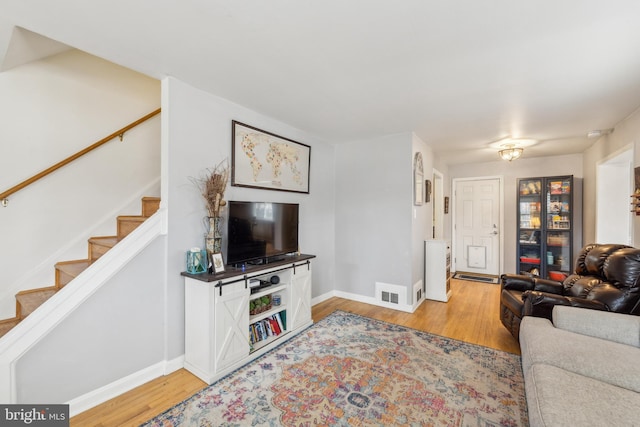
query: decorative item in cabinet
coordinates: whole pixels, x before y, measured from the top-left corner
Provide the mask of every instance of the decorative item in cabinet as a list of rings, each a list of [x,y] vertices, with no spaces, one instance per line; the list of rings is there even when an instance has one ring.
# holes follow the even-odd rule
[[[541,191],[541,183],[539,179],[535,179],[533,180],[521,180],[519,185],[519,189],[520,195],[526,196],[529,195],[539,195]]]
[[[636,214],[634,215],[639,216],[640,216],[640,192],[636,192],[636,193],[631,195],[631,205],[632,207],[631,212]]]
[[[521,230],[520,234],[519,241],[522,244],[538,244],[540,243],[539,234],[539,230]]]
[[[271,310],[272,306],[272,300],[270,295],[266,295],[259,298],[254,299],[249,302],[250,315],[255,315],[261,313],[265,311]]]
[[[547,245],[550,246],[568,246],[569,244],[569,236],[565,234],[550,234],[547,238]]]

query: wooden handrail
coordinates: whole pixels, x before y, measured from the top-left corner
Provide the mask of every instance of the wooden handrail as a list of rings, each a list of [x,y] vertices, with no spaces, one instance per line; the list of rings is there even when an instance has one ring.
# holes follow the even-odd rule
[[[46,169],[0,194],[0,200],[5,207],[6,205],[8,196],[24,188],[51,173],[84,155],[119,136],[121,140],[125,132],[142,123],[160,113],[161,109],[159,107],[158,109],[120,129],[82,150],[74,154]]]

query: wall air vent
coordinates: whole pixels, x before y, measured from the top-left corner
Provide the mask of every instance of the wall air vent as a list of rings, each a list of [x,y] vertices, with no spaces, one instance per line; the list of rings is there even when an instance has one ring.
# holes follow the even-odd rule
[[[395,310],[399,310],[411,312],[411,307],[406,306],[407,298],[412,298],[414,292],[403,286],[380,282],[375,282],[375,304],[385,307],[391,308]]]
[[[419,303],[423,300],[424,296],[423,284],[422,280],[420,280],[413,284],[414,301],[413,299],[414,310],[416,308]]]
[[[395,304],[398,304],[399,301],[398,294],[385,291],[382,291],[382,301]]]

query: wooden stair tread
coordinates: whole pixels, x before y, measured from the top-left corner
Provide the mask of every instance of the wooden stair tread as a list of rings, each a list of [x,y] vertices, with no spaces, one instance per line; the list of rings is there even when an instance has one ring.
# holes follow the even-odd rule
[[[0,321],[0,337],[4,336],[7,332],[17,325],[20,321],[20,319],[16,318],[8,318],[10,319],[5,319]]]
[[[75,277],[91,265],[91,261],[87,259],[80,260],[76,260],[59,262],[55,264],[55,268],[62,271]]]
[[[19,292],[15,297],[17,302],[20,306],[20,311],[19,315],[23,318],[27,316],[57,292],[56,288],[44,288],[40,289]]]
[[[56,263],[55,267],[56,273],[56,287],[61,288],[63,287],[76,277],[83,271],[91,265],[92,261],[88,259],[81,260],[67,261]]]
[[[88,257],[91,261],[95,261],[115,246],[121,239],[116,236],[95,236],[88,239]]]
[[[119,240],[117,236],[95,236],[88,239],[89,243],[99,244],[100,245],[113,247]]]
[[[116,218],[120,219],[133,221],[137,221],[144,222],[148,217],[141,215],[120,215]]]
[[[125,237],[134,230],[145,221],[148,217],[140,215],[122,215],[117,217],[117,235],[120,239]]]

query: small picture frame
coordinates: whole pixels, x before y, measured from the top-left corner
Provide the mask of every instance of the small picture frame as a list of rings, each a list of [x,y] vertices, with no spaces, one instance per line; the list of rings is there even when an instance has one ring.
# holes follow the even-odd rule
[[[450,197],[446,196],[444,198],[444,214],[448,214],[449,212],[449,198]]]
[[[424,186],[423,175],[423,160],[422,153],[419,152],[414,154],[414,205],[419,206],[423,205],[424,199]]]
[[[211,257],[213,272],[216,274],[224,272],[225,270],[223,258],[221,253],[215,253],[211,255]]]
[[[425,180],[425,200],[427,203],[430,202],[431,195],[432,191],[432,187],[431,180]]]

